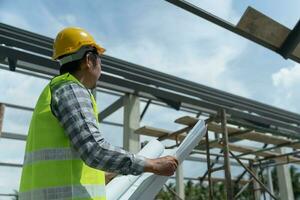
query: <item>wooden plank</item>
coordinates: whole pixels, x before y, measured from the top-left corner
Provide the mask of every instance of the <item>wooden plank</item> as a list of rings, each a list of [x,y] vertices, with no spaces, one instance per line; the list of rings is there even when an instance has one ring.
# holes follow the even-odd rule
[[[269,134],[262,133],[254,131],[252,131],[240,134],[234,134],[236,133],[244,131],[243,129],[240,129],[232,127],[228,127],[228,129],[229,137],[234,138],[251,140],[252,141],[261,142],[261,143],[277,145],[282,144],[288,144],[284,146],[288,147],[292,147],[298,149],[300,149],[300,143],[296,144],[290,145],[288,143],[296,142],[296,140],[293,140],[278,136],[274,136]],[[210,131],[219,132],[219,131],[221,128],[221,126],[215,123],[211,123],[207,126]]]
[[[166,136],[172,133],[173,132],[164,129],[156,128],[148,126],[145,126],[141,127],[135,130],[135,133],[138,134],[150,136],[155,137],[159,137]]]
[[[166,139],[170,139],[175,140],[177,136],[179,141],[182,141],[185,137],[187,133],[186,132],[187,129],[190,129],[186,127],[182,129],[178,130],[174,132],[167,130],[159,128],[156,128],[148,126],[143,126],[135,131],[136,134],[140,134],[154,137]]]
[[[231,144],[229,144],[229,149],[232,151],[243,153],[248,153],[253,152],[253,154],[259,156],[265,157],[272,156],[276,156],[279,154],[275,153],[268,151],[254,153],[256,150],[260,150],[258,149],[257,149],[250,147],[242,146]],[[212,142],[211,147],[222,148],[224,147],[220,144],[218,143],[213,143]]]
[[[182,141],[190,130],[191,130],[192,127],[185,127],[183,128],[171,133],[171,134],[165,136],[159,137],[160,140],[169,139],[175,139],[173,140],[179,139],[177,140]]]
[[[197,123],[199,119],[194,117],[188,116],[184,116],[182,117],[181,117],[175,120],[175,123],[181,124],[189,126],[193,126]]]
[[[218,133],[221,133],[222,132],[221,125],[220,125],[216,123],[212,122],[213,123],[209,123],[208,126],[208,130],[211,131]],[[232,127],[228,126],[227,125],[228,135],[230,136],[235,133],[243,131],[245,131],[245,130]]]
[[[280,48],[283,43],[287,37],[290,31],[291,30],[277,22],[265,15],[250,7],[249,6],[238,23],[236,27],[241,30],[259,39],[264,41],[269,44],[278,48]]]
[[[277,153],[269,151],[258,152],[254,152],[260,149],[249,147],[236,145],[234,144],[229,144],[229,149],[232,151],[243,153],[250,153],[254,155],[265,157],[276,156],[281,155]],[[167,136],[175,132],[173,132],[168,130],[146,126],[140,128],[135,131],[136,134],[140,134],[160,138],[158,137],[162,137]],[[283,161],[281,162],[286,161],[288,160],[294,162],[299,162],[300,160],[299,158],[296,158],[292,156],[287,157],[289,158],[285,157],[274,158],[274,160]],[[223,148],[223,146],[216,140],[212,140],[214,141],[210,141],[210,147],[215,148]],[[198,149],[205,144],[205,140],[201,140],[199,144]],[[179,135],[179,140],[181,141],[185,138],[186,134],[182,134],[184,135]],[[168,139],[172,139],[175,140],[175,136]]]
[[[279,153],[268,151],[263,151],[255,152],[261,149],[259,149],[245,146],[241,146],[233,144],[229,144],[229,149],[232,151],[243,153],[250,153],[253,155],[255,155],[263,157],[269,157],[281,155]],[[212,142],[211,147],[219,148],[223,148],[223,146],[219,143],[213,143]],[[294,161],[299,162],[300,160],[300,159],[292,156],[289,156],[289,161],[296,162]],[[288,159],[285,157],[277,157],[279,158],[274,158],[274,160],[282,161],[286,161]]]
[[[287,139],[280,137],[278,137],[261,133],[252,131],[238,136],[237,137],[241,139],[246,139],[254,141],[261,142],[267,144],[272,144],[276,145],[286,143],[294,141],[292,140]],[[299,147],[300,149],[300,146]]]
[[[235,133],[241,132],[246,130],[242,129],[241,129],[233,127],[227,126],[229,137],[233,138],[244,139],[268,144],[272,144],[276,145],[283,144],[291,142],[295,142],[297,140],[291,140],[283,137],[271,135],[254,131],[251,131],[247,133],[237,134]],[[187,125],[189,126],[194,124],[199,120],[196,118],[188,116],[184,116],[174,121],[177,123]],[[222,130],[220,125],[214,122],[208,124],[208,130],[211,131],[215,132],[220,133]],[[294,144],[292,145],[285,145],[288,147],[297,148],[295,149],[300,149],[300,144]]]
[[[144,126],[136,130],[135,133],[145,135],[156,137],[158,138],[170,136],[172,134],[180,132],[181,131],[182,132],[187,128],[180,129],[179,131],[175,131],[175,132],[159,128],[156,128],[148,126]],[[229,144],[229,148],[230,150],[242,153],[250,153],[253,155],[255,155],[263,157],[269,157],[276,156],[281,155],[277,153],[272,151],[257,151],[261,149],[250,147],[245,146],[241,146],[234,144]],[[253,134],[257,137],[255,138],[251,138],[253,139],[260,140],[258,141],[269,139],[275,144],[280,144],[279,142],[285,141],[284,142],[288,141],[288,140],[260,133],[254,132],[250,132],[245,135],[246,136],[240,135],[237,136],[243,136],[243,138],[247,138],[252,137]],[[192,117],[187,116],[177,119],[176,122],[179,123],[189,125],[195,124],[196,123],[198,119]],[[219,141],[217,140],[212,140],[214,141],[210,141],[210,146],[214,148],[223,148]],[[299,163],[300,159],[292,156],[289,156],[289,160],[293,162],[298,161]],[[240,131],[240,129],[229,127],[231,134],[235,133],[236,131]],[[187,133],[184,133],[179,135],[179,140],[183,140],[185,138],[186,134]],[[198,149],[202,146],[205,145],[205,140],[201,140],[199,144]],[[275,158],[275,160],[284,161],[288,159],[285,157],[281,157],[279,158]],[[212,124],[212,127],[214,127],[214,130],[218,130],[220,127],[216,124]],[[168,139],[175,139],[175,137],[172,137]]]

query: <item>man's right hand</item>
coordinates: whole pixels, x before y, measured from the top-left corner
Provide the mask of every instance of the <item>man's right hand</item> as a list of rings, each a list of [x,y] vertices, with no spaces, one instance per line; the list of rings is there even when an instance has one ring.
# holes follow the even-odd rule
[[[144,168],[145,173],[146,172],[150,172],[154,173],[158,175],[165,176],[169,176],[173,175],[176,170],[178,165],[178,161],[175,157],[171,156],[165,156],[155,159],[146,159],[146,164]]]

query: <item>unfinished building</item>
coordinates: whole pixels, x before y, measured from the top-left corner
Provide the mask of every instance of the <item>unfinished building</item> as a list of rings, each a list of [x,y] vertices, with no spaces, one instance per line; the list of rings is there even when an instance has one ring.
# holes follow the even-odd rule
[[[212,184],[220,181],[225,182],[227,199],[238,199],[240,194],[248,187],[253,187],[253,199],[259,199],[266,193],[269,199],[277,199],[273,190],[273,181],[269,172],[266,186],[258,175],[261,170],[267,170],[271,167],[276,167],[278,171],[278,179],[280,194],[280,199],[294,200],[289,172],[287,167],[289,163],[300,163],[300,115],[295,113],[235,95],[150,69],[109,56],[104,55],[102,64],[103,72],[96,89],[92,92],[97,95],[105,93],[115,96],[117,100],[99,113],[100,123],[123,128],[123,147],[132,152],[137,152],[141,149],[140,135],[145,135],[157,138],[161,140],[170,140],[171,145],[167,148],[173,148],[179,145],[196,122],[200,119],[206,120],[208,127],[207,135],[194,150],[188,159],[195,162],[203,162],[207,164],[207,171],[199,177],[184,177],[182,166],[176,171],[176,193],[173,198],[184,199],[184,178],[208,183],[208,191],[210,199],[214,199]],[[4,24],[0,24],[0,70],[7,70],[47,80],[59,74],[59,64],[51,59],[53,39],[34,33]],[[297,62],[300,62],[300,25],[299,21],[293,30],[288,29],[252,8],[249,8],[236,26],[230,24],[193,5],[181,0],[166,0],[169,2],[244,37]],[[185,112],[186,116],[179,117],[175,122],[183,126],[177,130],[168,130],[155,127],[140,125],[150,105],[155,105]],[[33,108],[2,102],[0,106],[0,138],[25,141],[27,135],[1,131],[2,122],[5,115],[5,108],[32,112]],[[106,121],[107,117],[122,107],[124,108],[123,123],[117,123]],[[239,166],[244,170],[239,176],[233,177],[231,171],[232,166]],[[242,146],[236,143],[244,140],[256,142],[256,146]],[[0,166],[11,167],[22,167],[22,164],[4,162],[0,162]],[[212,174],[219,170],[224,170],[224,178],[216,178]],[[243,185],[240,191],[234,191],[234,185]],[[140,103],[145,103],[144,109],[140,111]]]

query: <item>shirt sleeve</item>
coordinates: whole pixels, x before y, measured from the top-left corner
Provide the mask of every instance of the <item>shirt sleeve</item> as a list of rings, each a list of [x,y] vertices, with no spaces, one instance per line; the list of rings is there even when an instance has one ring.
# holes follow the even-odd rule
[[[122,174],[127,174],[140,175],[144,170],[145,158],[131,153],[110,144],[105,140],[99,130],[98,123],[95,117],[89,91],[85,88],[76,83],[71,82],[62,85],[57,88],[53,87],[51,93],[52,93],[51,108],[53,113],[57,118],[64,129],[67,136],[70,140],[73,147],[79,154],[81,158],[88,166],[102,170]]]

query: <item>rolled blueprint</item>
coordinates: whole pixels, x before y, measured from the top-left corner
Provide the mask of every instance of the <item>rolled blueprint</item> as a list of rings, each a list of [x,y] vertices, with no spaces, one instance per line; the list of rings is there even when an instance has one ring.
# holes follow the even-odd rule
[[[181,163],[191,152],[197,145],[206,133],[206,128],[205,124],[203,120],[199,120],[189,133],[187,136],[180,145],[176,151],[176,153],[175,155],[179,162]]]
[[[120,198],[129,188],[139,177],[140,176],[128,175],[126,176],[120,176],[115,178],[110,182],[107,184],[106,188],[107,200],[116,200]],[[138,154],[138,155],[143,156],[147,158],[157,158],[161,156],[164,151],[164,147],[158,140],[154,139],[149,142]]]
[[[148,173],[144,173],[133,183],[131,187],[129,187],[128,191],[119,198],[119,200],[136,200],[140,199],[147,200],[154,200],[155,196],[160,190],[169,177],[163,176],[159,176],[154,174]],[[196,146],[204,136],[206,132],[206,127],[204,121],[200,120],[193,128],[184,140],[177,149],[170,151],[166,150],[161,156],[168,155],[172,155],[176,156],[180,164],[190,153]]]

